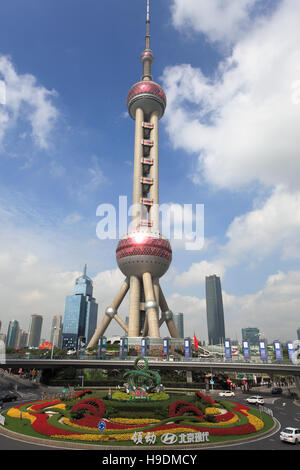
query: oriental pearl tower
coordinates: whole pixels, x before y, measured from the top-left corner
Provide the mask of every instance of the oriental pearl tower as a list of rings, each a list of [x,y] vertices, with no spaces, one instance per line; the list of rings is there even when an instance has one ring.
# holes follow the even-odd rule
[[[130,88],[127,98],[127,106],[129,114],[135,122],[134,157],[133,188],[133,215],[130,231],[119,241],[116,251],[116,257],[119,268],[124,275],[125,279],[119,291],[106,311],[104,316],[87,347],[91,348],[97,345],[99,339],[105,332],[113,318],[122,328],[128,337],[141,337],[160,338],[160,327],[165,321],[172,339],[179,337],[173,318],[173,314],[169,309],[160,285],[159,280],[169,268],[172,258],[172,250],[169,242],[159,231],[159,121],[163,116],[166,106],[166,96],[161,86],[152,80],[152,65],[154,57],[150,47],[150,25],[149,0],[147,0],[147,6],[145,48],[141,56],[141,60],[143,69],[142,80],[136,83]],[[129,319],[128,325],[118,316],[118,309],[129,290]]]

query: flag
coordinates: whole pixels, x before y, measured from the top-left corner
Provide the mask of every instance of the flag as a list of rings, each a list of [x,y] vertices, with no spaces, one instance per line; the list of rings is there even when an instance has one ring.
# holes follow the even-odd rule
[[[194,346],[197,351],[198,349],[198,341],[194,333]]]

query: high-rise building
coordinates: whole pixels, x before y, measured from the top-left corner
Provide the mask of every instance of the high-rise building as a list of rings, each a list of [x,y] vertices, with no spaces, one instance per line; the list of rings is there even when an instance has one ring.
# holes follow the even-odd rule
[[[297,331],[297,339],[300,340],[300,328],[298,328]]]
[[[20,327],[19,326],[19,322],[16,320],[11,320],[9,323],[6,341],[6,346],[9,347],[16,348],[17,344],[18,335]]]
[[[206,276],[206,300],[207,316],[208,336],[208,340],[209,344],[223,344],[225,337],[225,330],[224,315],[222,295],[221,284],[220,279],[217,275]]]
[[[28,332],[24,331],[23,329],[19,329],[19,330],[16,347],[18,349],[24,348],[27,346],[28,342]]]
[[[249,327],[247,328],[243,328],[242,331],[242,340],[248,340],[250,346],[258,346],[260,337],[259,334],[260,333],[258,328],[253,327]]]
[[[93,282],[86,274],[86,266],[85,266],[83,275],[76,279],[74,290],[74,295],[66,297],[65,311],[64,314],[62,338],[62,345],[63,349],[77,349],[78,345],[78,341],[80,337],[85,337],[88,344],[95,330],[97,325],[98,305],[93,297]]]
[[[62,325],[63,327],[62,320],[62,315],[55,315],[53,318],[52,322],[50,339],[50,343],[56,347],[61,349],[62,343]]]
[[[31,319],[30,323],[28,341],[28,347],[34,348],[38,348],[40,344],[42,326],[43,322],[43,317],[40,315],[33,314],[32,316],[31,314]]]
[[[100,336],[104,334],[112,319],[116,321],[130,338],[145,336],[152,338],[160,338],[160,327],[165,321],[171,337],[178,338],[178,333],[173,319],[173,315],[169,308],[160,286],[159,279],[165,274],[169,267],[172,259],[172,251],[170,243],[159,231],[159,121],[163,116],[166,106],[166,96],[161,86],[152,80],[152,65],[154,57],[150,47],[150,23],[149,0],[147,2],[145,48],[141,55],[142,69],[142,80],[136,83],[130,88],[127,98],[127,107],[130,116],[135,122],[134,160],[133,181],[133,217],[130,232],[119,241],[116,251],[116,256],[118,265],[125,278],[119,291],[106,311],[104,316],[89,345],[90,348],[96,345]],[[129,318],[128,327],[118,314],[118,309],[129,290]]]
[[[183,313],[174,313],[174,322],[176,326],[178,332],[179,338],[184,338],[184,317]]]

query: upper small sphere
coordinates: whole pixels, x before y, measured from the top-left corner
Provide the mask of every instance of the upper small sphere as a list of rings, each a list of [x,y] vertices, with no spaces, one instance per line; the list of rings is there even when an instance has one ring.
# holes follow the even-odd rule
[[[133,85],[129,91],[127,98],[127,105],[130,116],[135,120],[135,114],[137,108],[141,107],[146,115],[150,115],[152,112],[157,111],[160,119],[163,115],[166,107],[166,96],[162,87],[158,84],[152,81],[148,80],[138,82]]]

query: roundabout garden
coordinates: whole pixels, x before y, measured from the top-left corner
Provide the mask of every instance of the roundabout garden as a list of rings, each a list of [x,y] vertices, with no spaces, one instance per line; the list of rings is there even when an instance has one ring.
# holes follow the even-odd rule
[[[83,443],[109,447],[152,446],[171,446],[217,444],[245,438],[254,438],[272,429],[275,423],[268,414],[247,406],[223,400],[215,400],[199,391],[184,393],[166,393],[157,372],[150,371],[146,360],[137,358],[135,370],[126,372],[123,377],[128,381],[123,386],[114,391],[81,390],[74,392],[69,398],[38,401],[15,406],[2,413],[5,419],[4,428],[28,436],[63,442]]]

